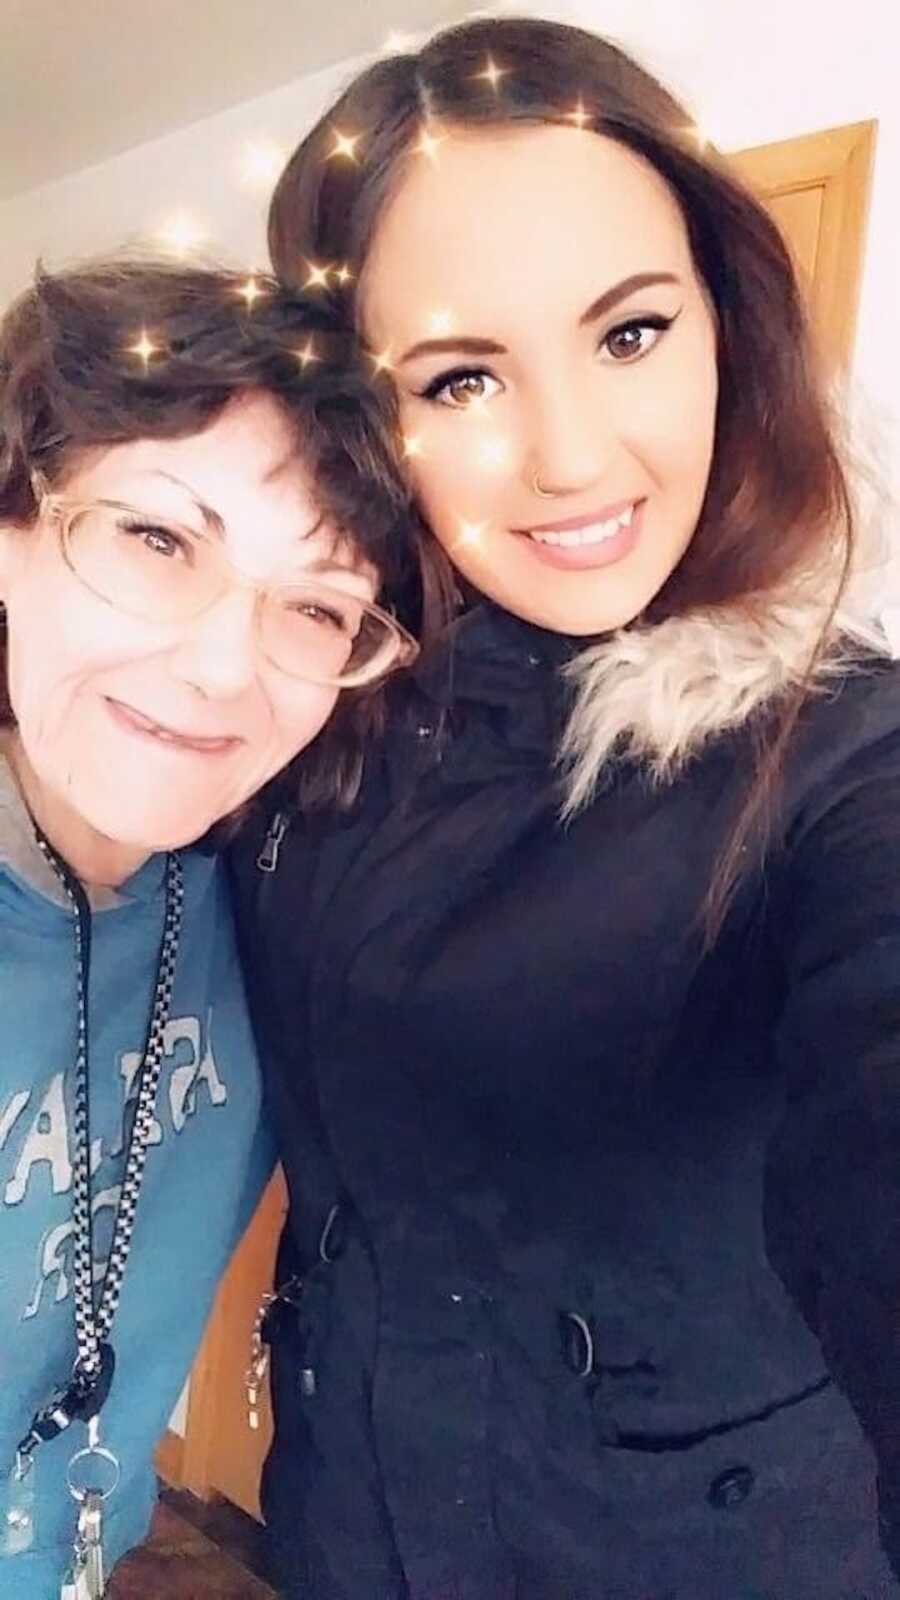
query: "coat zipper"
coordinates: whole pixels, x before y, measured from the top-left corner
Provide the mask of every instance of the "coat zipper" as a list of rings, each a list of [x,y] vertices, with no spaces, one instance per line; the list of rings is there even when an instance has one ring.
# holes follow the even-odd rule
[[[285,813],[278,810],[273,817],[256,861],[257,868],[262,872],[272,874],[277,870],[279,850],[288,826],[288,819]]]

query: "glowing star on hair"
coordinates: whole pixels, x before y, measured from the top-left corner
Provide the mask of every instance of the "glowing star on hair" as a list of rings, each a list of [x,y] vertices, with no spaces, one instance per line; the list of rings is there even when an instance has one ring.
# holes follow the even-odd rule
[[[424,449],[421,437],[420,435],[404,435],[403,440],[403,454],[407,459],[420,458],[424,455]]]
[[[356,147],[362,136],[359,134],[347,135],[334,128],[335,145],[329,153],[329,158],[340,157],[356,162]]]
[[[494,61],[491,55],[487,55],[485,67],[482,72],[475,74],[476,79],[486,81],[496,93],[500,81],[507,73],[508,69],[501,68]]]
[[[184,212],[179,212],[159,232],[159,240],[167,251],[179,258],[184,258],[203,241],[205,234],[198,224]]]
[[[327,288],[329,274],[332,269],[327,265],[318,265],[311,261],[307,261],[309,275],[304,285],[304,289],[317,288]]]
[[[582,100],[580,99],[573,110],[565,114],[565,119],[571,122],[579,131],[583,131],[585,127],[591,123],[592,119],[591,115],[586,111]]]
[[[314,346],[311,336],[302,348],[296,351],[296,355],[302,369],[304,369],[312,363],[320,360]]]
[[[345,263],[339,268],[334,271],[335,280],[343,287],[348,282],[353,280],[353,274],[348,265]]]
[[[264,296],[264,292],[260,287],[255,277],[251,275],[237,292],[247,305],[248,310],[252,310],[257,300]]]
[[[392,351],[388,346],[384,351],[377,353],[371,355],[375,373],[389,372],[393,370]]]
[[[128,347],[128,352],[136,356],[142,361],[145,372],[148,370],[150,361],[154,355],[159,353],[162,347],[154,344],[150,338],[146,328],[141,330],[140,339],[132,346]]]
[[[433,162],[436,161],[439,148],[446,140],[447,136],[443,134],[437,135],[431,133],[426,126],[421,132],[419,139],[413,147],[412,153],[422,155]]]

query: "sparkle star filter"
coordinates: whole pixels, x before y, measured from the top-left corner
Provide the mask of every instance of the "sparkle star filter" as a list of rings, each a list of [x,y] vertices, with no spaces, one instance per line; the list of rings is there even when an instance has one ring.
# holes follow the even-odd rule
[[[240,161],[240,175],[244,183],[264,189],[273,187],[287,161],[287,149],[273,142],[265,140],[257,140],[248,143],[242,151]]]
[[[417,142],[413,147],[412,153],[421,155],[432,161],[436,161],[439,148],[446,141],[447,135],[443,134],[434,134],[427,127],[423,127]]]
[[[452,335],[455,324],[454,314],[449,309],[440,309],[430,313],[428,320],[428,333],[434,337],[443,337]]]
[[[332,269],[326,265],[319,265],[311,261],[307,261],[309,275],[304,285],[304,289],[317,288],[327,288],[329,274]]]
[[[264,292],[260,287],[255,277],[251,275],[237,292],[247,305],[248,310],[252,310],[257,300],[264,296]]]
[[[496,92],[500,81],[507,73],[507,69],[498,66],[491,55],[487,55],[485,68],[474,77],[489,83],[492,89]]]
[[[592,117],[585,109],[583,102],[580,99],[574,109],[565,114],[565,120],[570,121],[579,131],[583,131],[586,126],[592,121]]]
[[[151,358],[160,351],[161,347],[154,344],[148,334],[148,330],[144,328],[135,344],[128,347],[128,353],[135,355],[141,360],[145,373],[148,369]]]
[[[456,546],[478,547],[483,543],[488,527],[488,523],[474,523],[461,518],[459,522],[460,531]]]
[[[686,138],[696,146],[698,152],[701,156],[708,151],[714,152],[718,149],[724,148],[721,144],[714,141],[708,129],[697,123],[688,125],[685,131]]]
[[[361,134],[348,135],[335,128],[333,131],[335,142],[334,146],[329,153],[329,158],[340,157],[356,162],[356,147],[361,138]]]
[[[307,341],[305,345],[296,351],[297,358],[302,369],[305,370],[307,366],[320,360],[314,346],[311,336]]]
[[[205,237],[204,231],[197,222],[184,212],[179,212],[161,228],[158,235],[159,241],[166,250],[181,260],[198,247]]]
[[[393,30],[386,36],[381,53],[388,55],[413,53],[417,48],[418,41],[414,34]]]

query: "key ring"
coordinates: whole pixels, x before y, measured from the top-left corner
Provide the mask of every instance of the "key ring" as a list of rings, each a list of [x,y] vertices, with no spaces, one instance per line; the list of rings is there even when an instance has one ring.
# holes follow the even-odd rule
[[[117,1489],[121,1476],[120,1462],[113,1452],[101,1445],[93,1446],[89,1445],[75,1453],[69,1461],[66,1474],[69,1491],[75,1501],[81,1504],[88,1493],[95,1493],[101,1502],[105,1502]],[[73,1479],[73,1470],[78,1463],[89,1458],[100,1459],[112,1468],[112,1481],[105,1490],[98,1489],[92,1481],[79,1487]]]

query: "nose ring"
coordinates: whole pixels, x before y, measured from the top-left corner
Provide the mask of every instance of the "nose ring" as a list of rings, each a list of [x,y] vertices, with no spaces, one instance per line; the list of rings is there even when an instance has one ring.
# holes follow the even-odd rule
[[[558,497],[559,491],[549,490],[543,487],[540,481],[539,476],[537,472],[533,473],[531,482],[534,493],[540,498],[551,499]]]

